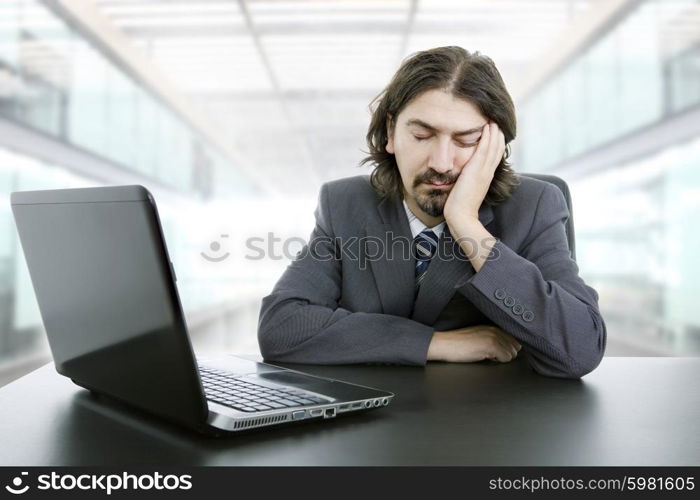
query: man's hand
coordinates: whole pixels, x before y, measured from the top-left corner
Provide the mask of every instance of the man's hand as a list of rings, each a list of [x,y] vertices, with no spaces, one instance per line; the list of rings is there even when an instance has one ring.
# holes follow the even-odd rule
[[[505,149],[505,142],[504,135],[495,123],[489,123],[484,126],[480,140],[476,150],[462,169],[445,203],[443,212],[447,224],[453,237],[458,241],[463,252],[470,261],[474,269],[478,273],[485,263],[493,247],[496,243],[496,239],[487,231],[478,218],[479,209],[489,189],[496,169],[503,157]]]
[[[496,123],[490,122],[485,125],[476,150],[461,170],[456,182],[449,194],[444,206],[443,213],[447,222],[451,227],[461,219],[468,218],[478,219],[478,211],[488,191],[496,169],[504,155],[505,147],[504,135]]]
[[[516,339],[499,328],[491,325],[477,325],[472,327],[453,330],[434,332],[428,351],[427,359],[451,362],[474,362],[488,359],[501,362],[509,362],[515,358],[522,346]]]

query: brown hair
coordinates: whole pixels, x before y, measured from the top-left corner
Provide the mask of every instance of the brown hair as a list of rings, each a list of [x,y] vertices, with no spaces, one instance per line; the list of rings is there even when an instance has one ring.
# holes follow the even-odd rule
[[[372,186],[382,197],[402,193],[402,183],[394,155],[385,151],[388,139],[387,124],[391,119],[391,126],[395,129],[397,115],[415,98],[427,90],[444,89],[457,97],[470,100],[488,120],[495,122],[504,134],[506,146],[505,153],[496,170],[485,200],[489,204],[494,205],[508,198],[519,181],[507,160],[510,155],[510,143],[516,136],[516,120],[513,102],[493,61],[478,52],[470,53],[461,47],[447,46],[419,52],[405,59],[387,87],[373,99],[369,106],[372,116],[366,138],[370,154],[360,162],[360,166],[370,163],[375,166],[370,178]]]

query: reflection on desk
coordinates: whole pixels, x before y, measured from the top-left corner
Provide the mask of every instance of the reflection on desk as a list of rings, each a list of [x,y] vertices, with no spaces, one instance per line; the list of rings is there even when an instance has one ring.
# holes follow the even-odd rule
[[[51,363],[0,389],[0,406],[4,414],[0,422],[0,465],[23,465],[191,464],[196,465],[393,465],[700,465],[700,358],[605,358],[597,370],[580,380],[547,379],[532,372],[521,359],[510,363],[430,364],[426,367],[284,365],[323,376],[385,389],[398,394],[391,406],[378,411],[219,439],[203,437],[134,410],[103,397],[96,397],[56,373]]]

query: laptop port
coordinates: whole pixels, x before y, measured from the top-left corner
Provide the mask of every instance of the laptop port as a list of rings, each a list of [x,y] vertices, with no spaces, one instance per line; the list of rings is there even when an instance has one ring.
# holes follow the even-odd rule
[[[387,406],[389,403],[389,398],[385,397],[382,400],[382,404],[383,406]]]
[[[323,410],[321,409],[313,409],[308,411],[311,417],[318,417],[323,415]]]
[[[368,400],[364,403],[365,408],[371,408],[372,404],[372,402]]]
[[[332,418],[336,416],[336,410],[333,406],[333,408],[326,408],[324,411],[324,418]]]

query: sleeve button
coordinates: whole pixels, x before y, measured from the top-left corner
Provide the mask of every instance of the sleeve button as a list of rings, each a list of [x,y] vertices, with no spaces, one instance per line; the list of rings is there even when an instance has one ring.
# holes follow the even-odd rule
[[[497,299],[502,300],[506,297],[506,292],[502,289],[497,289],[494,294]]]
[[[515,304],[515,300],[513,297],[509,296],[505,298],[504,303],[507,307],[513,307]]]
[[[533,312],[528,310],[529,311],[525,311],[522,316],[523,320],[527,322],[531,322],[534,318],[534,314]]]

